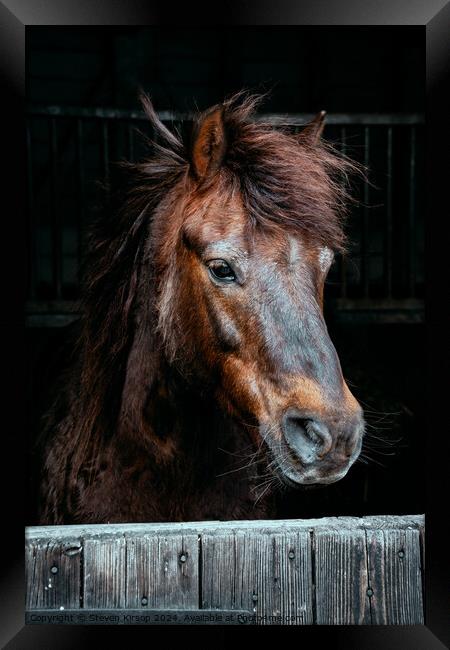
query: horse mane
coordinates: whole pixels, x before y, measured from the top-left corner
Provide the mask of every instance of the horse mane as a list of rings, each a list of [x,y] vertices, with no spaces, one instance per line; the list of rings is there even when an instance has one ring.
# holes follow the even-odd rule
[[[190,173],[190,143],[170,131],[160,122],[149,99],[144,95],[141,100],[155,136],[149,143],[152,155],[142,162],[122,165],[129,178],[121,208],[116,211],[104,210],[90,230],[82,304],[83,315],[77,349],[77,371],[72,373],[72,384],[66,395],[68,412],[64,426],[71,431],[65,443],[70,445],[70,459],[73,481],[90,460],[95,468],[95,458],[103,440],[115,434],[123,409],[123,397],[132,345],[140,345],[139,361],[143,366],[135,379],[135,394],[133,405],[125,409],[128,418],[142,420],[144,392],[148,389],[149,377],[140,389],[136,388],[144,373],[154,374],[156,361],[144,348],[151,340],[157,323],[141,314],[141,294],[145,283],[146,301],[154,299],[157,269],[150,270],[148,247],[151,223],[160,204],[178,186],[191,193],[197,191]],[[241,91],[223,102],[223,118],[227,139],[227,148],[222,170],[239,188],[251,228],[282,227],[299,231],[321,244],[338,251],[343,250],[345,241],[342,224],[348,197],[345,180],[348,174],[356,169],[355,165],[323,142],[312,144],[307,139],[251,118],[262,97]],[[61,402],[49,420],[56,427],[56,412],[62,413]],[[149,272],[144,284],[141,277],[144,268]]]

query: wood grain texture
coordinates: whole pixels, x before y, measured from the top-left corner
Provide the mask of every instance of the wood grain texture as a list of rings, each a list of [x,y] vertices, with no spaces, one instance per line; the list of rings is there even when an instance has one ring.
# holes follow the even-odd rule
[[[367,558],[365,532],[359,530],[353,531],[343,530],[330,532],[319,531],[314,534],[316,608],[317,615],[316,622],[320,625],[336,624],[341,625],[350,625],[371,624],[369,598],[367,593],[368,585]]]
[[[126,542],[124,536],[110,539],[84,539],[84,570],[83,593],[83,606],[87,608],[98,608],[111,609],[125,607],[125,595],[126,575],[125,571],[126,559]]]
[[[196,533],[220,530],[226,531],[243,530],[253,531],[271,530],[279,532],[285,529],[292,529],[309,531],[314,530],[364,530],[368,528],[384,529],[388,528],[401,529],[410,527],[419,528],[424,525],[424,515],[377,515],[364,517],[327,517],[315,519],[260,520],[218,521],[184,522],[119,524],[104,524],[26,527],[26,539],[44,538],[62,541],[66,538],[81,537],[98,538],[103,537],[110,539],[115,536],[121,536],[131,534],[172,534],[184,532]]]
[[[224,533],[219,531],[215,534],[203,534],[202,539],[202,608],[225,608],[250,610],[260,624],[309,624],[313,623],[310,535],[305,532],[287,531],[282,533],[264,532],[246,532]]]
[[[198,608],[199,598],[199,580],[198,571],[199,537],[195,534],[177,534],[163,536],[153,535],[133,536],[127,537],[126,584],[126,608],[169,608],[193,609]]]
[[[399,530],[383,531],[373,530],[367,532],[369,580],[373,594],[370,599],[371,621],[374,624],[406,625],[423,623],[422,575],[421,568],[420,533],[416,530]]]
[[[25,552],[25,566],[27,590],[26,595],[26,605],[27,609],[38,608],[47,609],[80,608],[80,578],[82,551],[81,541],[77,538],[67,538],[63,543],[43,538],[37,538],[27,541]]]

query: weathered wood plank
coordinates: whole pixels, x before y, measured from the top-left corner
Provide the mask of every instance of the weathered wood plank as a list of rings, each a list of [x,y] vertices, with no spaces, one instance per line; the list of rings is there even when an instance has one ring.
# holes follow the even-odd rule
[[[320,625],[339,625],[370,624],[370,609],[368,592],[367,557],[364,531],[356,530],[351,531],[343,530],[330,532],[322,531],[316,531],[313,537],[315,564],[316,622]]]
[[[205,609],[238,608],[235,595],[236,568],[235,535],[231,533],[225,533],[216,535],[207,533],[202,535],[201,542],[201,559],[202,569],[201,578],[202,590],[200,607]],[[252,601],[251,612],[254,605]]]
[[[102,608],[106,609],[121,608],[125,606],[125,586],[126,542],[124,536],[110,539],[84,539],[84,552],[83,606],[87,608]]]
[[[27,541],[25,559],[26,585],[26,609],[37,608],[45,609],[80,608],[80,579],[82,548],[79,538],[66,538],[63,543],[55,542],[42,537]]]
[[[214,608],[247,609],[253,612],[257,623],[262,624],[309,624],[313,623],[312,606],[312,587],[310,537],[309,532],[263,533],[249,533],[240,531],[235,533],[206,533],[202,535],[202,608]]]
[[[175,534],[166,536],[146,535],[139,537],[134,536],[126,538],[126,608],[164,608],[197,609],[199,601],[199,540],[196,534]]]
[[[425,542],[426,538],[425,533],[425,521],[423,521],[419,526],[419,532],[421,551],[421,560],[422,578],[424,578],[426,568],[425,565]],[[422,580],[422,584],[424,584],[424,580]]]
[[[198,533],[217,530],[230,531],[238,530],[259,531],[266,530],[276,532],[293,529],[309,531],[313,530],[362,530],[372,528],[380,529],[391,528],[400,529],[412,527],[418,528],[424,525],[424,515],[385,515],[381,516],[355,517],[328,517],[316,519],[268,520],[256,520],[181,522],[174,522],[127,524],[104,524],[26,527],[26,535],[28,539],[42,538],[62,540],[68,537],[88,537],[92,538],[105,536],[109,539],[114,536],[151,534],[188,533]]]
[[[375,624],[394,625],[423,624],[423,609],[420,536],[419,530],[392,530],[386,531],[372,530],[367,532],[369,577],[371,622]]]
[[[423,622],[423,554],[424,517],[420,515],[403,516],[347,517],[310,520],[202,522],[45,527],[27,528],[26,536],[27,609],[74,609],[78,607],[128,610],[175,609],[195,610],[201,608],[243,610],[253,612],[256,622],[262,624],[419,624]]]

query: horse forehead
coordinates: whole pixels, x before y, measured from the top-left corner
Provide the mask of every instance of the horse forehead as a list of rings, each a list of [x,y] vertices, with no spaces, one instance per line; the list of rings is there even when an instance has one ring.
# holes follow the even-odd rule
[[[205,245],[217,241],[224,241],[228,240],[244,244],[245,240],[245,221],[242,214],[237,210],[221,210],[217,208],[204,214],[197,214],[193,215],[185,221],[184,228],[200,242]]]
[[[334,258],[334,254],[332,250],[326,246],[314,245],[309,245],[299,236],[288,234],[286,240],[284,259],[290,267],[301,266],[306,267],[310,266],[314,267],[317,263],[322,271],[326,271],[329,267]]]
[[[250,253],[252,257],[264,264],[269,263],[271,269],[275,269],[279,272],[293,270],[295,267],[299,269],[309,265],[311,254],[301,236],[287,233],[277,229],[277,231],[266,233],[260,237],[256,237],[253,242]]]
[[[264,239],[260,243],[259,252],[265,252],[268,258],[273,258],[276,262],[289,267],[295,266],[305,262],[309,256],[309,252],[305,244],[300,236],[282,232],[278,232]]]
[[[288,235],[287,246],[287,255],[289,264],[294,264],[299,261],[301,253],[301,248],[299,240],[292,235]]]

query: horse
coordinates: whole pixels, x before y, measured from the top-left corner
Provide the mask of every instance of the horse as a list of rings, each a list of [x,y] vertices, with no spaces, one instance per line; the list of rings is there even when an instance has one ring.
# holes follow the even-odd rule
[[[189,138],[162,124],[147,94],[142,96],[143,108],[154,132],[149,156],[137,163],[124,163],[131,178],[120,210],[99,216],[90,233],[80,330],[72,365],[46,418],[40,499],[40,524],[256,519],[275,517],[275,495],[281,490],[342,480],[360,453],[365,426],[363,410],[347,386],[323,316],[323,285],[335,253],[345,249],[344,218],[351,195],[348,180],[356,165],[323,140],[324,111],[297,132],[255,116],[262,97],[242,90],[195,117]]]

